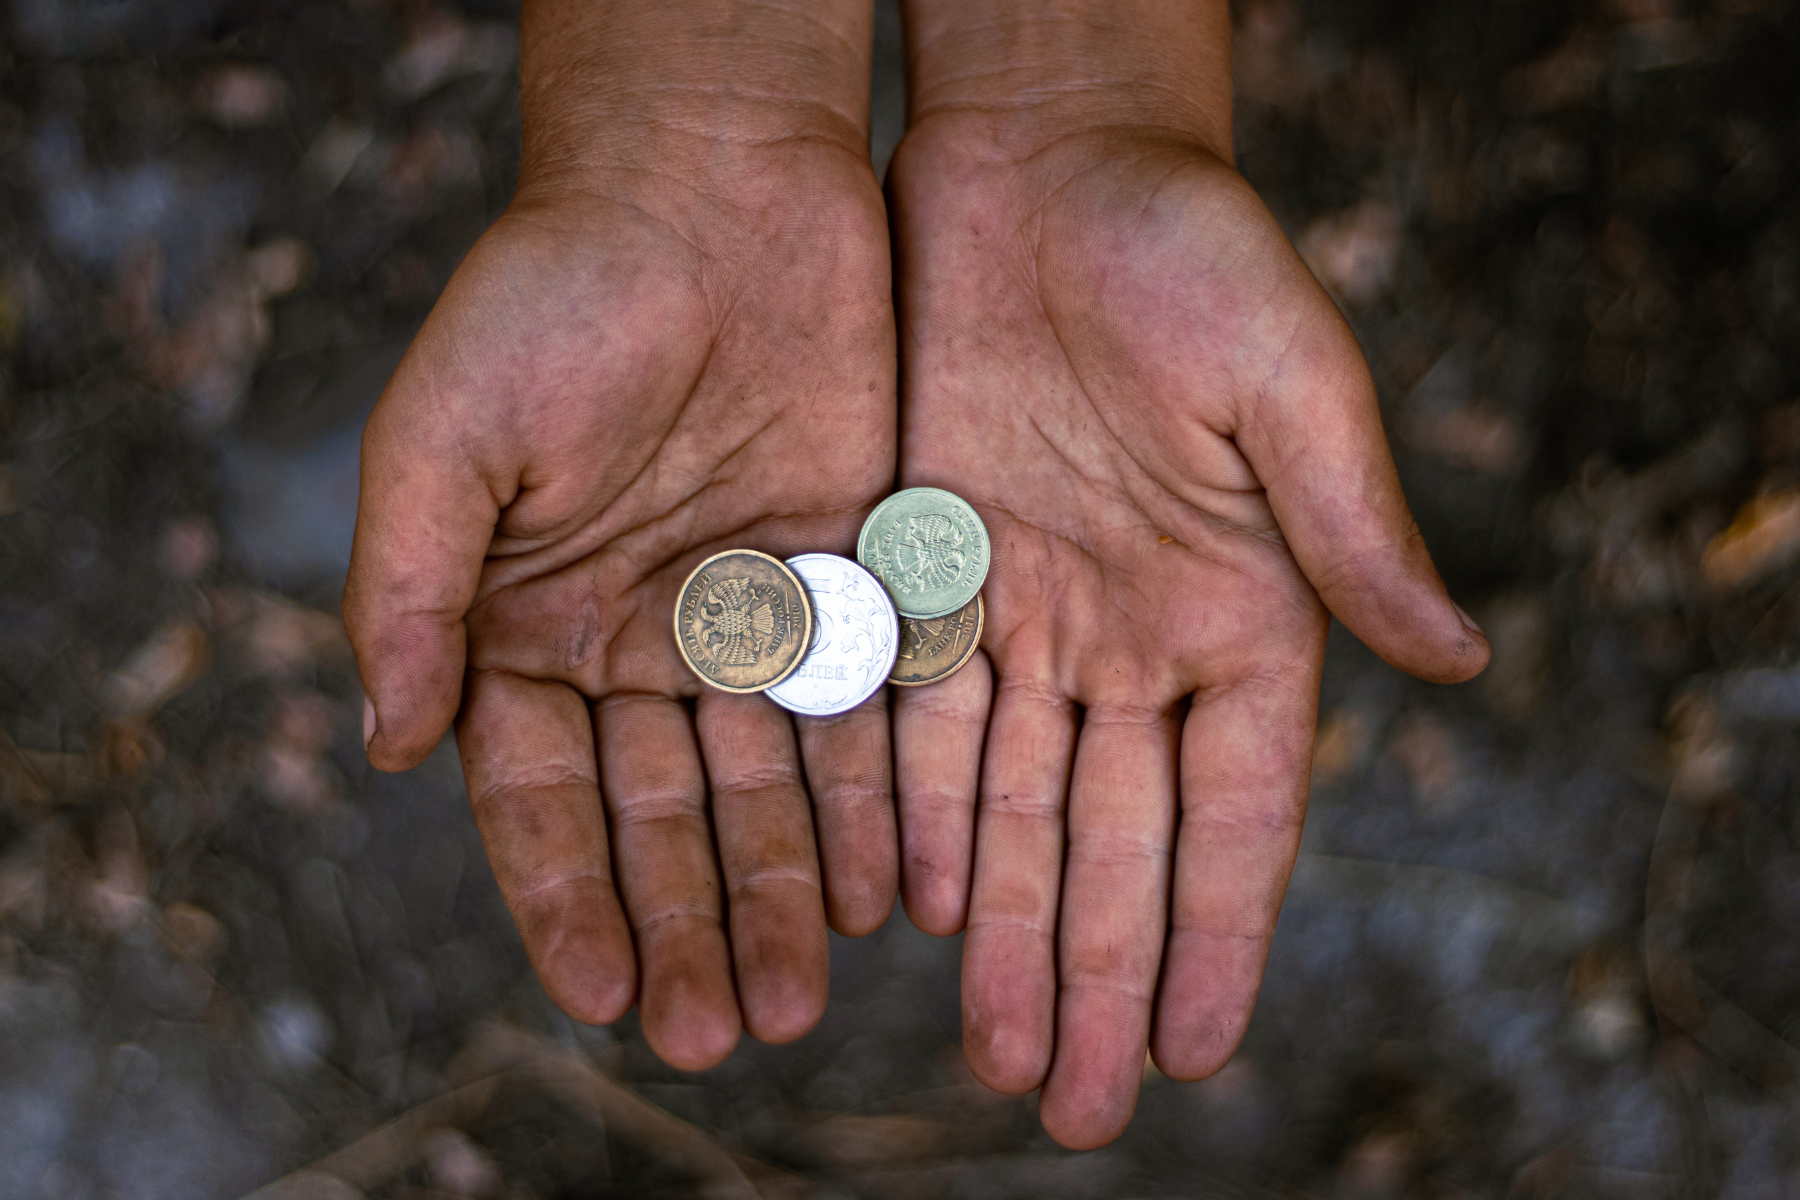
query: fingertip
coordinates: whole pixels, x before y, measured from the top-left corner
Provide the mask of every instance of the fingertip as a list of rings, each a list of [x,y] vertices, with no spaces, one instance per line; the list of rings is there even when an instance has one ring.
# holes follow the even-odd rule
[[[1452,599],[1420,544],[1359,560],[1351,569],[1321,581],[1320,597],[1346,628],[1390,665],[1428,682],[1444,684],[1461,683],[1479,674],[1489,662],[1490,644],[1478,624]]]
[[[1004,1027],[986,1027],[965,1015],[964,1055],[970,1070],[980,1082],[994,1091],[1010,1095],[1021,1095],[1041,1087],[1050,1071],[1050,1049],[1048,1044],[1026,1033]]]
[[[737,994],[744,1030],[759,1041],[769,1044],[789,1043],[810,1031],[823,1016],[828,999],[830,970],[829,942],[822,914],[815,909],[799,921],[791,909],[785,917],[777,912],[770,927],[755,925],[748,928],[734,927],[734,955],[737,965]]]
[[[587,880],[571,888],[553,888],[517,903],[516,919],[538,975],[551,999],[570,1017],[591,1025],[607,1025],[621,1018],[637,999],[638,969],[632,937],[609,881]]]
[[[1463,682],[1479,674],[1488,664],[1491,658],[1491,644],[1478,624],[1460,604],[1451,603],[1464,629],[1466,640],[1458,642],[1458,650],[1463,657],[1459,669],[1461,673],[1451,682]]]
[[[462,707],[467,659],[466,630],[459,605],[467,601],[459,595],[447,608],[414,609],[401,606],[390,593],[400,585],[382,579],[369,562],[381,558],[360,531],[344,596],[343,624],[354,652],[364,692],[363,734],[367,759],[379,770],[396,773],[417,765],[434,751]]]
[[[1389,639],[1389,645],[1370,644],[1390,664],[1428,682],[1443,684],[1455,684],[1469,681],[1486,668],[1491,655],[1491,646],[1481,629],[1460,606],[1439,594],[1428,609],[1429,619],[1420,621],[1400,638]]]
[[[961,932],[966,927],[968,894],[966,879],[950,879],[936,866],[920,859],[908,864],[906,884],[901,895],[904,908],[910,922],[922,932],[939,937],[949,937]]]
[[[1471,637],[1457,641],[1446,659],[1443,670],[1438,674],[1421,673],[1421,677],[1433,682],[1447,684],[1457,684],[1468,682],[1485,670],[1491,658],[1491,648],[1485,638]]]
[[[682,1030],[672,1036],[653,1037],[646,1030],[646,1038],[659,1059],[674,1069],[691,1072],[708,1070],[726,1059],[734,1050],[742,1031],[740,1025],[711,1020]]]
[[[654,1008],[639,1010],[647,1043],[663,1062],[680,1071],[702,1071],[717,1065],[732,1053],[744,1029],[735,1005],[727,1008],[708,1003],[706,996],[685,994],[678,993]]]
[[[395,745],[395,738],[383,737],[378,730],[366,747],[366,754],[372,766],[385,773],[398,773],[412,769],[425,760],[441,741],[441,735],[427,742],[416,740],[411,745]]]
[[[827,887],[827,910],[828,924],[833,931],[847,937],[864,937],[882,928],[891,914],[898,894],[897,882],[888,871],[873,879],[864,878],[851,885],[840,883],[835,887]]]
[[[1182,1082],[1196,1082],[1209,1078],[1224,1068],[1234,1055],[1244,1033],[1242,1024],[1235,1026],[1216,1027],[1196,1037],[1185,1039],[1161,1031],[1152,1038],[1150,1049],[1151,1060],[1159,1071],[1168,1078]]]
[[[1071,1095],[1068,1090],[1047,1088],[1039,1109],[1040,1120],[1046,1132],[1063,1147],[1077,1151],[1097,1149],[1117,1139],[1129,1125],[1135,1110],[1138,1088],[1134,1085],[1122,1096],[1099,1089],[1077,1090]]]
[[[635,1002],[635,980],[599,981],[599,985],[593,989],[580,988],[562,993],[552,992],[550,997],[564,1013],[574,1020],[590,1026],[608,1026],[623,1018]]]
[[[744,1029],[755,1039],[766,1044],[777,1045],[796,1040],[812,1030],[822,1018],[827,1002],[826,989],[798,976],[777,976],[760,980],[755,988],[746,990],[742,1000]]]
[[[639,1004],[640,1022],[647,1042],[662,1061],[679,1070],[697,1071],[709,1068],[730,1055],[743,1031],[737,996],[732,984],[725,940],[718,925],[711,920],[663,922],[651,937],[641,924],[637,931],[644,946]]]
[[[618,931],[602,935],[577,936],[549,951],[536,969],[551,999],[571,1018],[589,1025],[608,1025],[625,1016],[637,998],[637,970],[627,934],[622,951],[617,940]]]
[[[1150,1060],[1170,1079],[1192,1082],[1211,1077],[1229,1062],[1245,1036],[1256,999],[1264,958],[1259,951],[1244,953],[1244,946],[1209,938],[1178,935],[1173,938],[1149,1041]]]
[[[364,716],[365,752],[371,764],[383,772],[401,772],[415,767],[434,752],[456,718],[463,696],[459,683],[446,679],[426,682],[415,698],[392,692],[377,700],[373,694],[367,701]],[[428,672],[434,677],[448,672]],[[460,663],[455,673],[460,677]]]

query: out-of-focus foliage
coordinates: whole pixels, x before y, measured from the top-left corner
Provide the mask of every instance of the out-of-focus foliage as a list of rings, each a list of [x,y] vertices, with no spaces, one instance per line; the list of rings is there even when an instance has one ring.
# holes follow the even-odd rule
[[[970,1080],[958,1049],[956,946],[894,923],[870,940],[834,943],[833,1006],[818,1031],[784,1049],[750,1045],[700,1077],[661,1068],[626,1021],[606,1031],[574,1027],[542,998],[493,887],[449,751],[404,778],[371,775],[360,758],[360,693],[335,613],[354,502],[359,421],[458,258],[507,197],[517,144],[512,8],[473,0],[13,0],[0,50],[0,1197],[311,1196],[865,1195],[870,1196],[1797,1196],[1800,1186],[1800,375],[1800,18],[1786,1],[1246,0],[1236,11],[1239,159],[1364,339],[1424,536],[1496,645],[1491,671],[1462,690],[1409,682],[1341,636],[1331,646],[1306,841],[1245,1049],[1204,1085],[1148,1078],[1133,1129],[1106,1151],[1070,1156],[1043,1139],[1026,1100],[995,1097]],[[880,22],[877,130],[899,128],[892,6]]]

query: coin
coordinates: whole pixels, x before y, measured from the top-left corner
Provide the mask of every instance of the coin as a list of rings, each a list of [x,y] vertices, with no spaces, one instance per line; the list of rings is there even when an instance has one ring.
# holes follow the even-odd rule
[[[899,641],[899,619],[886,589],[873,575],[849,559],[823,552],[792,557],[786,563],[808,588],[815,620],[812,644],[797,670],[765,694],[794,713],[813,716],[834,716],[859,706],[884,685],[894,664]]]
[[[680,590],[674,615],[675,636],[684,660],[704,682],[727,692],[744,693],[761,691],[783,680],[798,666],[812,635],[813,617],[807,589],[786,565],[768,554],[742,549],[726,551],[706,559],[695,568]]]
[[[987,532],[973,508],[957,496],[938,488],[912,488],[893,494],[876,507],[863,526],[858,543],[858,560],[886,585],[901,617],[936,618],[953,614],[974,600],[986,577],[990,558]]]
[[[976,599],[954,614],[938,618],[901,618],[899,650],[888,682],[907,687],[922,686],[940,681],[953,675],[969,661],[980,642],[985,620],[985,605],[979,593]]]

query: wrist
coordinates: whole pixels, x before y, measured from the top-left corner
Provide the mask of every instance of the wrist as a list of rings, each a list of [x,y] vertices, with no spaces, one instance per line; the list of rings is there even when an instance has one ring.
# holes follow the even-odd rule
[[[1157,130],[1161,135],[1194,141],[1227,163],[1232,162],[1229,10],[1226,0],[1201,0],[1186,4],[1154,0],[905,0],[908,35],[909,127],[923,131],[949,126],[961,144],[980,143],[983,150],[1018,162],[1055,143],[1109,130]]]
[[[734,175],[766,175],[771,163],[817,151],[867,165],[869,60],[873,33],[870,0],[817,0],[790,8],[745,0],[660,0],[655,4],[585,0],[527,0],[521,20],[520,78],[523,137],[519,191],[524,198],[567,190],[616,190],[619,181],[648,176],[719,195]]]

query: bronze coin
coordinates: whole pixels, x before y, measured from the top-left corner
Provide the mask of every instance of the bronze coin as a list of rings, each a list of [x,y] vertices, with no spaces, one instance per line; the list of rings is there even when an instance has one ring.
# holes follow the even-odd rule
[[[900,618],[900,649],[888,682],[901,686],[922,686],[940,681],[953,675],[969,661],[980,642],[985,621],[985,604],[979,592],[973,600],[951,615],[934,618]]]
[[[674,615],[675,638],[684,660],[701,680],[726,692],[743,693],[759,692],[783,680],[800,664],[811,642],[813,615],[806,587],[783,561],[753,550],[731,550],[709,557],[694,569],[680,591]]]

